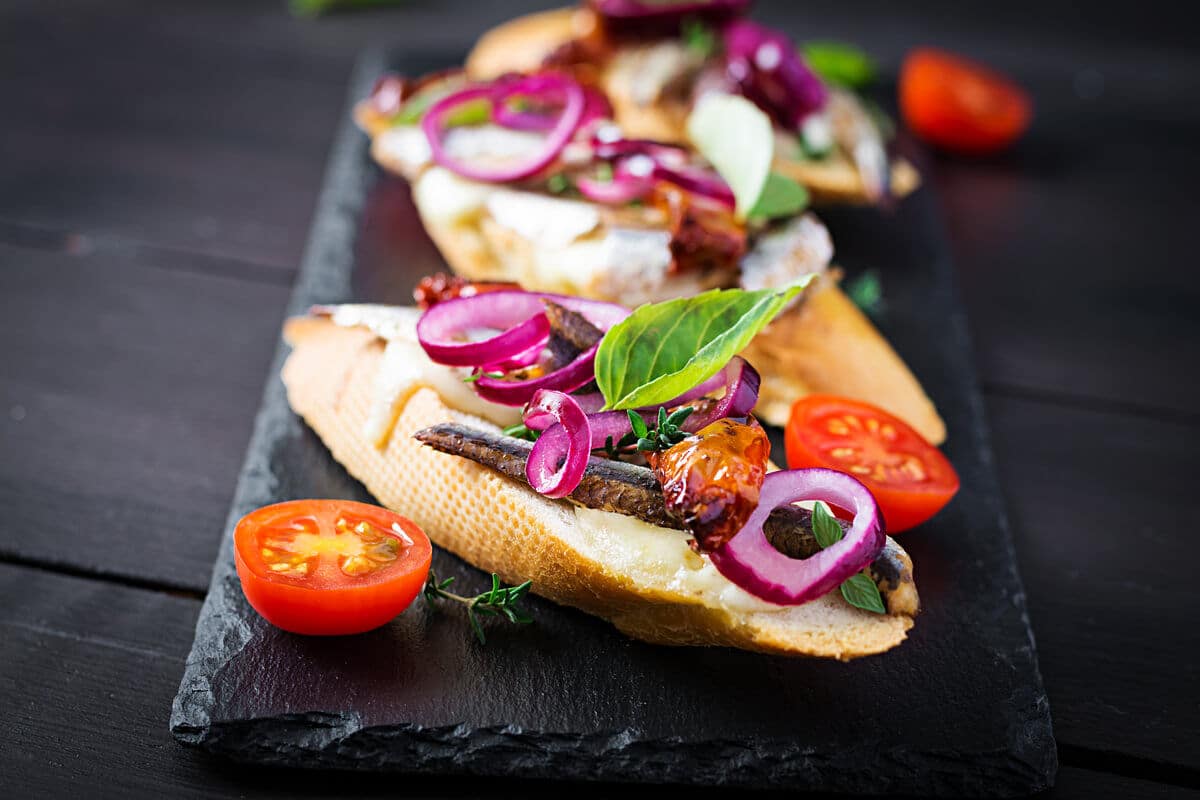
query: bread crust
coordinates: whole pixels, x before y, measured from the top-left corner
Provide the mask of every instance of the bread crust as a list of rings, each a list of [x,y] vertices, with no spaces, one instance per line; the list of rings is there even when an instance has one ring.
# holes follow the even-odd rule
[[[585,8],[560,8],[517,17],[487,32],[477,41],[466,61],[467,74],[474,80],[491,80],[509,72],[526,72],[534,70],[558,47],[595,29],[597,22],[593,13]],[[639,104],[629,97],[606,70],[599,75],[601,85],[613,105],[615,120],[627,136],[687,144],[685,128],[689,110],[686,105],[672,100],[662,100],[652,105]],[[776,170],[805,185],[817,202],[870,203],[871,199],[854,164],[842,155],[835,153],[820,161],[777,158],[774,165]],[[892,162],[890,181],[892,196],[902,198],[919,187],[920,177],[914,165],[899,157]]]
[[[293,409],[317,432],[336,458],[386,506],[413,519],[439,545],[511,583],[530,579],[537,594],[609,620],[622,632],[645,641],[675,645],[724,645],[770,653],[848,659],[884,651],[901,642],[914,621],[907,615],[878,615],[854,609],[835,596],[779,612],[735,610],[651,580],[582,551],[574,538],[580,528],[572,506],[546,498],[474,462],[422,447],[411,434],[434,423],[456,420],[479,425],[479,421],[447,407],[433,389],[416,387],[403,403],[386,446],[377,448],[361,433],[372,401],[372,386],[384,352],[383,342],[364,329],[342,328],[325,319],[299,318],[288,321],[284,335],[294,348],[281,374]]]

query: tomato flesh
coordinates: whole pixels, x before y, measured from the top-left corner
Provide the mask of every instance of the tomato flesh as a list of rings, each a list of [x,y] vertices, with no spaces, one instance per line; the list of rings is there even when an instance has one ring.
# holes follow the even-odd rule
[[[299,500],[260,508],[240,520],[235,530],[235,561],[246,599],[269,622],[290,632],[313,635],[341,635],[363,632],[383,625],[409,606],[425,582],[433,550],[426,535],[412,521],[377,506],[338,500]]]
[[[897,533],[914,527],[929,519],[946,505],[959,488],[958,476],[947,459],[906,423],[881,409],[859,401],[829,396],[811,395],[795,402],[785,432],[788,465],[792,468],[825,467],[853,475],[866,485],[879,504],[889,533]]]
[[[928,48],[914,50],[906,59],[901,70],[899,89],[900,108],[908,127],[928,142],[949,151],[971,155],[987,155],[1006,149],[1026,131],[1032,115],[1032,104],[1027,93],[1009,79],[981,65],[946,52]]]

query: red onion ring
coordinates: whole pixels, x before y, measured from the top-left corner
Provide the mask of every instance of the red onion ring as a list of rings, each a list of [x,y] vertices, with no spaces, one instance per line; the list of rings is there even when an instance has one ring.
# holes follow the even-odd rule
[[[732,190],[720,176],[709,170],[688,166],[688,152],[680,147],[644,139],[624,139],[615,128],[602,127],[590,138],[595,157],[608,160],[619,159],[614,167],[614,184],[617,183],[617,171],[620,166],[628,177],[623,188],[631,193],[635,182],[646,192],[655,180],[671,183],[688,192],[710,198],[723,205],[733,209],[735,202]],[[591,197],[589,191],[604,195],[604,189],[612,185],[596,184],[585,179],[576,183],[585,195],[600,202],[628,202],[633,196],[623,200],[607,201],[598,197]],[[621,197],[622,193],[612,188],[613,196]],[[645,161],[634,161],[639,157]]]
[[[545,430],[554,424],[555,420],[553,416],[539,409],[531,402],[524,411],[523,422],[530,430]],[[593,420],[603,415],[599,413],[605,403],[603,395],[598,392],[583,395],[573,395],[572,397],[582,410]],[[603,412],[607,413],[624,413],[622,412]]]
[[[671,183],[688,192],[709,198],[732,210],[735,206],[735,197],[729,186],[714,172],[689,167],[673,168],[656,162],[654,170],[654,178]]]
[[[538,390],[555,390],[561,392],[570,392],[583,386],[594,379],[594,360],[599,344],[582,353],[567,365],[553,372],[530,379],[517,381],[493,378],[486,375],[482,376],[475,381],[476,393],[485,400],[506,406],[521,406],[527,404]]]
[[[758,505],[740,531],[709,556],[720,573],[753,596],[780,605],[799,605],[823,596],[866,567],[886,544],[883,518],[872,495],[862,483],[848,474],[826,469],[799,469],[769,473],[763,482]],[[763,526],[773,509],[801,500],[820,500],[853,512],[853,522],[841,540],[806,559],[792,559],[774,548],[763,533]]]
[[[535,442],[526,463],[526,478],[534,490],[548,497],[559,498],[569,495],[578,485],[584,474],[590,456],[591,428],[589,419],[571,396],[559,391],[538,391],[531,401],[531,407],[554,418],[557,422]]]
[[[629,164],[630,159],[618,159],[613,165],[613,175],[611,181],[603,181],[582,176],[575,179],[576,186],[585,197],[596,202],[611,204],[623,204],[645,196],[653,187],[653,180],[647,176],[634,174],[630,169]]]
[[[494,97],[492,117],[493,121],[502,126],[514,130],[537,131],[549,131],[555,126],[556,116],[529,111],[514,110],[507,102],[512,96],[527,93],[518,91],[520,83],[502,86]],[[581,128],[598,119],[611,119],[613,110],[606,96],[594,88],[584,86],[585,106],[578,128]]]
[[[690,414],[681,427],[688,432],[696,432],[721,419],[728,417],[744,417],[750,414],[757,402],[760,383],[760,376],[756,369],[741,357],[736,356],[713,378],[719,378],[726,388],[724,396],[705,412]],[[671,403],[681,405],[685,403],[677,400]],[[695,399],[703,395],[697,394],[688,399]]]
[[[498,291],[480,295],[456,298],[439,303],[425,312],[417,322],[416,331],[421,346],[433,361],[446,365],[474,367],[499,364],[545,345],[550,333],[550,327],[538,295],[518,291]],[[480,328],[494,328],[504,331],[483,341],[467,342],[454,338],[469,330]]]
[[[585,93],[580,85],[568,77],[551,72],[529,77],[510,83],[468,87],[439,100],[426,113],[421,123],[435,162],[466,178],[485,182],[504,183],[524,179],[540,171],[553,162],[572,137],[581,123],[586,103]],[[535,155],[516,164],[490,168],[461,162],[449,154],[442,141],[446,118],[462,105],[480,99],[486,99],[493,102],[493,114],[496,96],[508,98],[519,94],[548,97],[563,97],[565,105],[546,137],[543,148]]]
[[[727,72],[737,85],[740,92],[787,128],[795,130],[808,114],[823,107],[827,100],[827,92],[819,77],[803,62],[789,38],[783,33],[747,20],[736,20],[725,27],[723,37],[727,61]]]

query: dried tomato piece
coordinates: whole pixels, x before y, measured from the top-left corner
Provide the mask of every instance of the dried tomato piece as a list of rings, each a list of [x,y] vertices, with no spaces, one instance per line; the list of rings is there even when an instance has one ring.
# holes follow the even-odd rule
[[[519,283],[511,282],[490,282],[472,281],[466,278],[441,272],[422,278],[413,291],[413,298],[419,308],[426,310],[439,302],[460,297],[468,297],[487,292],[514,289],[520,289]]]
[[[751,417],[745,422],[727,418],[718,420],[682,442],[660,453],[649,454],[648,459],[662,488],[667,513],[694,535],[693,548],[702,551],[714,551],[736,534],[757,506],[770,452],[770,443],[761,426]]]

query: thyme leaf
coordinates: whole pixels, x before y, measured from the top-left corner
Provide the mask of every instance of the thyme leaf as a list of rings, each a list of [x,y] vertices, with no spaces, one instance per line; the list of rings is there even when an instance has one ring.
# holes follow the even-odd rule
[[[501,617],[514,624],[530,624],[534,619],[518,604],[531,588],[531,580],[512,587],[504,586],[497,574],[492,573],[492,584],[490,589],[471,598],[448,591],[454,580],[453,576],[440,581],[435,572],[431,569],[422,592],[424,599],[432,605],[441,600],[450,600],[465,605],[470,626],[481,644],[486,644],[486,637],[480,617]]]

